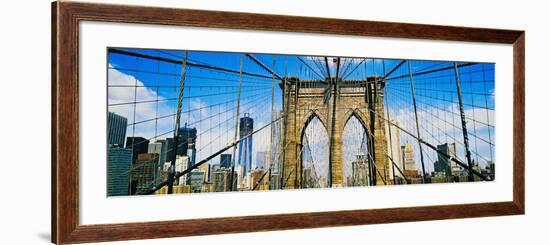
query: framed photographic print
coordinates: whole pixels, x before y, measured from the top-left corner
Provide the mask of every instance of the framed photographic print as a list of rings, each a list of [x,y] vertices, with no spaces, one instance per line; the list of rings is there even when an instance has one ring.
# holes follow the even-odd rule
[[[524,31],[224,12],[57,1],[52,7],[52,242],[59,244],[244,232],[522,214],[524,210]]]

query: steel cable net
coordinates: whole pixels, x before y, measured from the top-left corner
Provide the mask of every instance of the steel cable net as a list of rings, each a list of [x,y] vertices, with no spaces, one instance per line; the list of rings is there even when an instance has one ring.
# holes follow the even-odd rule
[[[108,160],[108,196],[236,191],[382,185],[493,180],[494,174],[494,64],[459,62],[416,61],[282,55],[115,48],[109,48],[107,76],[108,98],[107,142]],[[350,95],[358,100],[348,104]]]

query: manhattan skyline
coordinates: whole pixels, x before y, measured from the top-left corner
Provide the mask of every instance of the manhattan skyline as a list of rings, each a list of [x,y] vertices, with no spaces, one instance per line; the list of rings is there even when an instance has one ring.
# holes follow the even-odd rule
[[[385,156],[389,173],[379,173],[380,177],[392,175],[404,175],[394,167],[403,166],[401,152],[388,152],[406,144],[412,149],[415,168],[430,177],[435,176],[435,164],[442,153],[425,146],[420,152],[419,136],[437,149],[438,145],[455,144],[457,157],[462,163],[469,162],[479,165],[479,169],[494,168],[494,64],[439,61],[407,61],[396,59],[383,59],[257,54],[163,50],[110,48],[107,71],[108,101],[108,111],[127,120],[126,137],[141,137],[151,144],[173,138],[178,102],[179,87],[182,79],[182,64],[186,64],[182,99],[180,128],[196,129],[196,140],[193,145],[194,164],[208,158],[236,140],[236,119],[247,115],[254,120],[254,130],[261,129],[253,135],[251,166],[262,165],[269,159],[270,165],[283,168],[282,149],[285,120],[274,121],[278,115],[285,115],[285,86],[283,81],[300,81],[302,91],[315,90],[325,79],[339,75],[341,91],[357,88],[355,93],[366,93],[364,87],[368,80],[384,78],[380,93],[375,102],[383,105],[382,115],[370,115],[374,119],[380,117],[383,122]],[[330,179],[330,124],[322,117],[313,117],[304,127],[299,154],[301,169],[315,169],[317,176]],[[357,160],[358,153],[362,152],[373,161],[381,156],[369,155],[369,137],[373,135],[369,130],[364,118],[352,116],[342,126],[342,174],[344,179],[353,175],[352,163]],[[466,159],[466,151],[462,125],[468,126],[470,160]],[[221,153],[232,156],[232,165],[238,165],[239,151],[233,152],[233,146]],[[220,166],[220,155],[208,159],[208,166]],[[459,102],[455,72],[460,72],[459,82],[461,90]],[[157,158],[159,173],[165,165]],[[266,151],[270,154],[269,158],[264,158]],[[350,185],[346,179],[341,185]],[[399,147],[392,147],[390,143],[396,143]],[[465,116],[461,124],[461,112]],[[133,156],[133,165],[138,156]],[[391,75],[382,77],[391,71]],[[413,86],[415,93],[410,93]],[[394,138],[390,140],[391,131]],[[262,153],[259,160],[258,152]]]

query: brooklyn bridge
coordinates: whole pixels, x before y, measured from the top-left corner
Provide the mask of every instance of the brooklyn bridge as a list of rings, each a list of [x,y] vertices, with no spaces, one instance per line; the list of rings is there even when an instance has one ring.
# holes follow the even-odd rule
[[[110,48],[108,52],[107,83],[108,95],[107,143],[108,161],[108,196],[314,188],[490,181],[495,180],[494,145],[495,124],[494,113],[494,64],[487,63],[346,57],[207,52],[144,49]]]

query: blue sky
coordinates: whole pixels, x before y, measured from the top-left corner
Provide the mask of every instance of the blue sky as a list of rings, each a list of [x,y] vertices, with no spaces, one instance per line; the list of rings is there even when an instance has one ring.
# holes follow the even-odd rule
[[[127,117],[129,124],[126,136],[142,136],[152,141],[172,136],[174,117],[179,80],[181,75],[181,65],[120,54],[110,53],[108,59],[109,110]],[[186,71],[182,119],[182,123],[199,129],[198,161],[231,142],[234,137],[236,99],[238,91],[238,74],[188,67]],[[459,159],[463,155],[462,138],[460,124],[454,69],[414,76],[414,86],[422,138],[434,144],[457,143]],[[477,64],[459,68],[463,103],[470,135],[470,144],[475,158],[483,165],[494,156],[494,102],[494,64]],[[242,76],[240,116],[248,112],[255,121],[255,129],[267,124],[271,121],[272,102],[277,112],[282,108],[281,90],[276,79]],[[384,95],[389,117],[409,132],[416,132],[412,103],[409,63],[405,63],[389,76]],[[326,71],[323,57],[300,56],[307,66],[294,55],[253,54],[258,59],[281,76],[297,76],[303,80],[324,78]],[[251,60],[239,53],[204,52],[188,51],[188,62],[226,68],[238,71],[243,59],[243,71],[266,76],[272,75]],[[348,79],[360,79],[369,76],[386,74],[402,60],[353,58],[341,58],[340,75]],[[411,74],[451,66],[453,62],[425,61],[410,61]],[[141,49],[122,49],[133,52],[182,61],[184,51]],[[254,151],[264,151],[269,149],[269,128],[255,135]],[[425,149],[428,160],[427,170],[433,170],[433,163],[437,156]],[[326,148],[319,147],[318,161],[326,166]],[[400,137],[401,144],[414,143],[414,138],[402,133]],[[333,58],[328,57],[331,76],[336,73],[336,65]],[[417,144],[413,144],[416,158],[420,155]],[[271,90],[275,83],[274,98]],[[344,154],[350,159],[354,155]],[[319,145],[325,144],[321,138]],[[143,103],[133,105],[134,101]],[[313,127],[323,127],[319,124]]]

